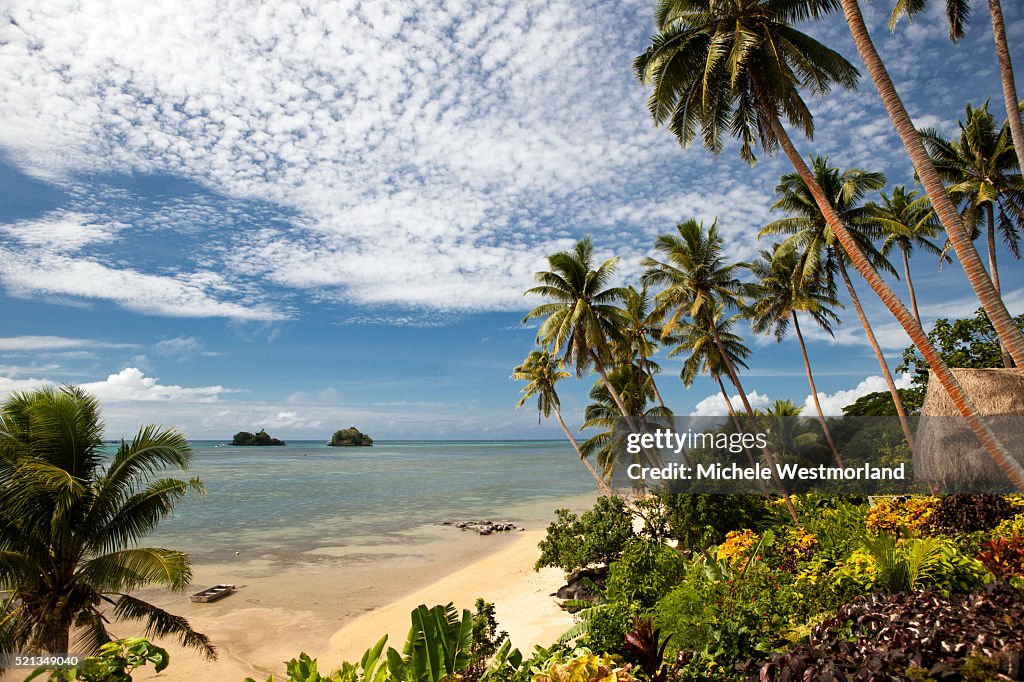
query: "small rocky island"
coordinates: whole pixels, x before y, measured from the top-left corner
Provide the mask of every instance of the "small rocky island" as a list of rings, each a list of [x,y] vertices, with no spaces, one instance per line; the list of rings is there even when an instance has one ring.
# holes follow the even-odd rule
[[[373,446],[373,439],[369,436],[361,432],[356,427],[350,427],[336,431],[328,444],[330,446],[341,446],[345,447],[358,446]]]
[[[235,434],[231,444],[234,446],[282,446],[287,444],[283,441],[272,437],[261,429],[258,433],[254,434],[249,432],[240,432]]]

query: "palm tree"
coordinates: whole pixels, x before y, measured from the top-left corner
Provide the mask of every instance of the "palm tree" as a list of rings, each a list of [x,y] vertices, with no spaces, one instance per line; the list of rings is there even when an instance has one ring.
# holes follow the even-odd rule
[[[780,147],[809,188],[841,245],[864,278],[905,329],[988,452],[1017,488],[1024,490],[1024,472],[995,437],[958,381],[944,364],[922,328],[865,257],[794,146],[780,117],[799,127],[808,137],[813,136],[813,119],[799,92],[804,87],[825,95],[835,83],[852,89],[859,75],[856,69],[836,52],[791,26],[794,22],[821,18],[837,7],[833,0],[662,0],[656,14],[657,33],[647,51],[634,61],[635,74],[646,85],[654,84],[648,105],[656,124],[667,123],[681,145],[690,146],[700,128],[705,148],[719,154],[724,133],[741,139],[740,156],[753,163],[755,145],[770,153]],[[1018,365],[1024,357],[1024,336],[1017,330],[962,228],[949,230],[959,219],[935,173],[922,168],[927,156],[906,111],[896,126],[909,150],[908,134],[915,139],[918,149],[910,154],[927,191],[952,238],[959,257],[994,324]],[[854,40],[863,58],[870,42],[856,0],[841,0]],[[880,61],[876,54],[864,60],[878,83]],[[898,99],[890,81],[886,90],[879,88],[892,118],[889,98]]]
[[[213,659],[216,654],[207,637],[191,628],[187,621],[128,593],[151,584],[183,591],[192,574],[187,554],[174,550],[135,546],[172,512],[176,502],[190,491],[203,492],[200,481],[155,477],[168,466],[186,471],[191,458],[189,444],[177,430],[143,426],[131,442],[122,441],[112,457],[104,453],[103,430],[97,400],[75,387],[11,394],[0,407],[0,589],[9,593],[12,602],[0,647],[3,651],[67,652],[73,631],[76,650],[91,654],[110,639],[108,618],[144,621],[146,636],[175,635],[183,645],[194,647]]]
[[[722,256],[723,242],[718,233],[717,222],[705,230],[703,224],[691,219],[677,225],[677,235],[667,234],[659,235],[655,242],[655,250],[663,256],[663,261],[648,257],[642,259],[641,264],[645,269],[642,282],[662,285],[666,287],[657,295],[658,305],[665,315],[663,337],[671,334],[683,324],[684,318],[713,321],[721,310],[740,306],[741,283],[736,276],[739,266],[725,263]],[[753,424],[754,412],[716,327],[712,322],[708,327],[731,380],[736,387],[747,414]],[[791,514],[796,522],[795,509],[790,508]],[[784,493],[787,504],[791,507],[790,499]],[[771,454],[765,453],[770,461]]]
[[[1024,366],[1024,336],[1014,323],[974,247],[970,233],[965,227],[928,155],[921,138],[906,110],[870,37],[857,0],[840,0],[851,35],[863,62],[866,66],[896,131],[908,152],[916,172],[942,224],[972,287],[986,311],[998,335],[1014,362],[1019,366]],[[937,372],[944,386],[982,442],[1003,468],[1008,466],[1000,450],[1001,446],[990,437],[991,432],[981,423],[973,404],[953,377],[943,369]],[[922,330],[910,330],[901,313],[897,315],[914,344],[923,352],[924,348],[919,342],[929,345]],[[1024,471],[1014,470],[1011,480],[1024,482]],[[887,303],[896,315],[898,309]]]
[[[623,361],[633,364],[650,379],[653,395],[662,409],[667,408],[657,387],[654,375],[661,369],[650,359],[658,350],[657,340],[662,334],[661,320],[664,312],[656,307],[646,285],[642,284],[640,289],[630,286],[623,288],[622,305],[623,326],[620,330],[619,342],[616,355]]]
[[[835,275],[840,275],[880,367],[895,405],[907,442],[913,442],[905,411],[892,375],[847,270],[848,256],[838,242],[838,237],[819,206],[811,190],[798,173],[790,173],[783,176],[776,188],[778,199],[772,209],[786,211],[791,216],[771,223],[762,229],[761,235],[791,235],[783,244],[798,254],[793,283],[804,282],[803,286],[822,287],[830,294],[836,294]],[[840,220],[873,271],[881,270],[894,273],[891,265],[873,245],[874,229],[868,220],[870,213],[863,201],[868,194],[883,187],[886,181],[884,174],[854,168],[843,172],[830,165],[827,157],[817,156],[812,159],[813,176],[817,185],[830,201],[830,206]]]
[[[521,389],[522,396],[516,407],[521,407],[531,398],[537,396],[538,424],[542,417],[548,419],[553,411],[561,428],[577,454],[596,481],[599,489],[604,494],[611,494],[611,491],[581,451],[577,442],[568,429],[560,413],[560,401],[554,385],[571,374],[563,370],[561,361],[551,356],[550,351],[536,351],[531,352],[524,362],[513,370],[512,379],[530,382]]]
[[[899,248],[912,309],[917,323],[922,325],[909,265],[909,258],[916,246],[934,254],[945,260],[949,260],[940,247],[930,240],[938,236],[942,228],[930,204],[928,197],[913,190],[908,192],[903,185],[895,185],[890,196],[880,192],[881,204],[868,204],[870,221],[879,227],[886,236],[879,251],[887,260],[894,248]]]
[[[627,452],[626,433],[621,427],[621,420],[617,412],[615,403],[607,386],[601,381],[595,383],[589,394],[593,402],[586,407],[584,413],[585,421],[581,429],[599,428],[604,429],[582,443],[579,447],[583,457],[593,456],[603,472],[603,476],[610,479],[616,467],[621,464],[620,458]],[[670,411],[658,405],[649,405],[654,398],[651,378],[635,365],[623,364],[617,366],[609,372],[610,383],[622,398],[631,414],[637,416],[639,429],[644,430],[651,426],[661,425],[672,416]],[[648,463],[656,459],[651,453],[644,453]]]
[[[699,375],[707,374],[716,382],[724,401],[736,432],[743,433],[739,418],[721,376],[728,373],[726,363],[716,341],[716,337],[720,340],[729,362],[733,367],[747,369],[745,358],[750,355],[750,350],[732,330],[740,315],[725,316],[723,308],[719,307],[712,316],[703,314],[696,319],[685,322],[664,339],[665,343],[676,346],[668,354],[669,358],[686,355],[680,371],[680,378],[684,386],[689,388]],[[752,452],[744,445],[748,461],[752,467],[756,465]],[[764,493],[769,492],[763,480],[758,479],[758,483]]]
[[[523,323],[535,318],[545,318],[538,331],[537,342],[557,354],[563,350],[565,363],[575,365],[577,378],[591,365],[596,368],[622,416],[635,432],[636,424],[619,395],[608,379],[606,367],[612,360],[612,341],[618,337],[624,321],[621,309],[616,304],[623,298],[622,288],[606,288],[612,278],[617,258],[608,259],[595,268],[592,240],[588,236],[576,243],[574,250],[558,252],[548,257],[550,270],[536,273],[535,278],[541,284],[528,290],[524,293],[540,295],[553,301],[533,308],[523,319]]]
[[[800,327],[798,312],[806,313],[822,329],[834,337],[832,325],[840,320],[830,306],[838,305],[838,301],[815,281],[804,279],[794,280],[794,274],[797,270],[797,255],[794,249],[775,244],[770,250],[762,250],[758,258],[747,265],[756,280],[749,288],[749,297],[753,302],[746,307],[755,333],[772,333],[779,343],[785,338],[791,321],[801,350],[812,398],[821,427],[836,462],[840,467],[844,466],[821,408],[805,343]]]
[[[996,224],[1013,257],[1020,258],[1019,241],[1020,222],[1024,217],[1024,186],[1017,157],[1012,146],[1008,126],[1004,123],[998,131],[987,102],[980,108],[966,107],[965,121],[960,122],[960,140],[947,140],[934,129],[920,130],[926,148],[940,177],[949,184],[950,197],[959,205],[965,226],[972,230],[972,240],[980,234],[980,224],[986,224],[989,271],[995,291],[1002,293],[996,254]],[[1008,352],[1001,346],[1004,367],[1012,366]]]
[[[644,284],[657,284],[666,287],[657,295],[658,307],[665,319],[662,336],[668,336],[681,327],[687,317],[691,319],[713,319],[721,310],[740,305],[741,284],[736,275],[739,266],[724,263],[722,254],[723,242],[718,233],[717,222],[705,230],[703,224],[691,219],[677,225],[677,235],[663,234],[656,239],[655,248],[664,258],[664,262],[647,256],[640,261],[645,270],[641,278]],[[745,409],[752,414],[749,402],[717,333],[717,327],[712,324],[709,329],[724,360],[727,372],[740,393]]]
[[[1024,158],[1024,131],[1010,52],[1006,36],[1005,24],[1000,0],[988,0],[997,57],[999,63],[1006,111],[1013,144],[1018,158]],[[970,0],[946,0],[946,12],[950,30],[950,39],[955,43],[964,37],[964,30],[969,18]],[[909,19],[927,6],[927,0],[897,0],[890,19],[890,30],[894,30],[897,22],[905,14]]]
[[[958,121],[960,135],[958,140],[948,140],[934,129],[920,130],[926,148],[940,177],[950,184],[949,191],[951,198],[959,205],[965,225],[976,235],[980,232],[980,224],[987,223],[987,231],[990,275],[996,290],[1000,291],[999,277],[995,256],[996,211],[999,215],[998,227],[1008,247],[1015,257],[1019,258],[1019,222],[1024,216],[1024,182],[1021,177],[1019,162],[1011,143],[1008,126],[1004,123],[998,130],[987,101],[980,109],[967,104],[964,121]]]

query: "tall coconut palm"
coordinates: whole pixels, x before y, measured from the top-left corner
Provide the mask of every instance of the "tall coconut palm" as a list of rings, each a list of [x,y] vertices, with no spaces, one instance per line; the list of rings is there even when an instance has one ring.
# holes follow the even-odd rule
[[[1019,366],[1024,366],[1024,335],[1016,327],[999,294],[995,289],[967,230],[926,151],[922,140],[903,104],[875,47],[866,26],[857,0],[840,0],[846,21],[857,50],[866,66],[896,131],[908,152],[916,172],[942,224],[971,285],[987,313],[998,335],[1014,362]],[[967,397],[958,384],[954,386],[944,370],[938,372],[953,401],[963,405],[963,410],[971,413],[967,420],[988,449],[990,439],[985,426],[981,424],[972,403],[961,399]],[[908,333],[915,345],[925,334],[914,329],[912,334]],[[1024,471],[1015,471],[1011,478],[1024,480]],[[1003,456],[993,449],[992,454],[1003,462]]]
[[[665,312],[663,336],[671,334],[682,325],[687,317],[696,321],[713,321],[722,309],[740,307],[742,286],[737,276],[739,265],[725,263],[723,256],[723,239],[718,235],[717,221],[705,230],[703,224],[691,219],[677,225],[676,234],[660,234],[655,243],[655,249],[665,260],[646,257],[640,261],[644,269],[642,282],[665,286],[657,297],[659,307]],[[715,324],[711,323],[707,325],[718,349],[732,383],[736,387],[745,410],[753,426],[754,412]],[[796,514],[788,497],[784,495],[791,514],[796,522]],[[766,452],[766,456],[770,461],[771,455]]]
[[[966,227],[972,230],[972,235],[980,234],[980,225],[986,224],[990,276],[997,291],[1001,291],[996,254],[996,232],[997,228],[1011,253],[1019,260],[1021,223],[1024,219],[1024,186],[1017,157],[1011,143],[1008,126],[1004,124],[998,128],[986,102],[980,109],[967,104],[964,121],[959,121],[960,134],[957,140],[947,139],[934,129],[920,130],[926,148],[940,177],[948,183],[950,196],[959,206]]]
[[[553,412],[563,432],[577,454],[597,483],[598,489],[604,494],[611,494],[610,490],[601,477],[580,450],[580,446],[567,427],[560,413],[560,399],[554,386],[557,382],[570,376],[569,372],[564,371],[561,360],[551,357],[550,351],[536,351],[531,352],[524,362],[513,370],[512,379],[529,382],[521,389],[522,396],[516,407],[522,407],[530,398],[537,397],[538,423],[542,417],[547,420]]]
[[[658,341],[662,333],[661,323],[663,316],[663,311],[657,307],[645,284],[638,289],[630,285],[623,289],[622,306],[623,325],[620,329],[618,354],[623,362],[634,364],[638,369],[649,377],[654,396],[661,408],[667,409],[656,383],[655,375],[661,368],[650,358],[658,351]]]
[[[1020,225],[1024,218],[1024,180],[1021,176],[1018,160],[1012,145],[1008,127],[1005,123],[998,129],[986,103],[979,109],[968,104],[964,121],[959,122],[960,135],[958,140],[949,140],[933,129],[919,131],[940,177],[949,184],[950,197],[958,204],[966,227],[972,230],[972,239],[980,235],[980,225],[986,225],[989,272],[996,291],[1001,293],[996,247],[997,226],[1011,254],[1020,259]],[[1004,367],[1013,366],[1005,348],[1001,346]]]
[[[693,142],[699,128],[705,147],[718,154],[725,133],[740,139],[740,156],[753,163],[755,146],[772,153],[780,147],[809,188],[836,237],[857,268],[935,370],[936,376],[985,448],[1017,488],[1024,490],[1024,472],[994,435],[915,319],[864,256],[788,136],[782,117],[809,136],[813,135],[813,119],[799,91],[802,87],[824,95],[834,84],[854,88],[859,72],[840,55],[792,26],[797,21],[820,18],[837,7],[832,0],[661,0],[656,16],[657,32],[648,50],[634,61],[635,75],[645,84],[653,86],[648,105],[656,124],[667,123],[684,148]],[[1024,358],[1024,337],[1016,330],[961,225],[949,232],[960,260],[1012,356]],[[946,193],[934,172],[928,177],[918,170],[944,224],[949,216],[960,221],[947,196],[943,207],[936,198]],[[858,49],[863,48],[866,29],[846,12]],[[905,119],[926,163],[928,158],[909,118]],[[841,0],[843,8],[859,11],[856,0]],[[880,60],[876,56],[869,66],[874,77]],[[917,168],[920,160],[912,153]]]
[[[869,220],[882,230],[884,237],[880,250],[882,256],[888,259],[895,248],[899,249],[912,310],[918,325],[922,324],[911,274],[909,259],[916,247],[929,252],[944,260],[949,260],[941,247],[931,241],[941,233],[942,227],[931,206],[928,197],[913,190],[907,191],[903,185],[895,185],[890,196],[880,192],[881,204],[868,204]]]
[[[146,636],[171,636],[213,658],[216,654],[207,637],[191,628],[187,621],[129,593],[152,584],[183,591],[192,576],[187,554],[169,549],[137,546],[189,491],[202,492],[200,481],[157,476],[167,467],[186,471],[192,455],[188,444],[180,432],[143,426],[131,442],[122,441],[113,456],[106,455],[98,401],[75,387],[11,394],[0,407],[0,590],[8,592],[15,607],[8,611],[0,650],[59,653],[73,651],[92,653],[112,638],[107,628],[111,617],[121,621],[143,621]]]
[[[716,222],[705,230],[703,224],[691,219],[677,225],[677,234],[663,234],[656,239],[655,249],[665,260],[646,257],[640,261],[645,270],[641,278],[644,283],[660,285],[665,288],[657,295],[658,307],[665,319],[662,336],[670,335],[682,326],[687,319],[713,319],[721,310],[739,306],[742,285],[737,277],[739,266],[725,263],[722,255],[723,245]],[[741,396],[745,409],[752,414],[749,402],[717,333],[717,327],[711,323],[709,330],[725,362],[726,370]]]
[[[606,368],[612,360],[612,343],[619,335],[624,320],[622,311],[618,306],[625,292],[619,287],[608,287],[618,260],[613,257],[596,266],[591,238],[588,236],[578,242],[572,250],[559,252],[548,257],[550,270],[536,273],[535,277],[540,285],[527,290],[525,294],[541,295],[552,301],[536,307],[524,317],[523,322],[538,318],[545,318],[538,331],[537,342],[557,354],[564,351],[565,363],[574,365],[578,378],[591,366],[595,367],[623,417],[635,432],[636,424],[618,393],[608,379]]]
[[[760,334],[771,333],[779,343],[786,337],[791,322],[801,350],[812,398],[820,425],[836,462],[840,467],[844,466],[821,407],[806,346],[800,326],[798,313],[805,313],[822,329],[833,337],[833,325],[839,321],[838,315],[831,309],[840,303],[814,280],[794,279],[794,274],[797,270],[797,252],[776,243],[771,249],[762,250],[757,258],[747,265],[756,281],[749,286],[749,297],[751,301],[746,310],[755,332]]]
[[[836,233],[820,208],[811,190],[798,173],[790,173],[783,176],[776,188],[778,199],[772,209],[788,212],[789,217],[774,221],[762,229],[761,235],[790,235],[783,244],[796,253],[795,283],[804,282],[803,286],[820,287],[832,294],[836,292],[835,275],[840,275],[874,353],[895,405],[907,442],[913,442],[904,407],[890,369],[878,343],[847,269],[849,258],[839,243]],[[827,157],[817,156],[812,159],[813,176],[817,185],[830,200],[830,205],[873,270],[894,273],[892,266],[873,245],[873,237],[878,236],[869,220],[870,212],[863,202],[868,194],[883,187],[886,180],[883,174],[855,168],[843,171],[831,166]]]
[[[1011,57],[1006,36],[1005,24],[1000,0],[988,0],[998,63],[999,62],[1005,106],[1013,144],[1018,158],[1024,158],[1024,126],[1022,122]],[[946,0],[946,12],[950,30],[950,38],[954,43],[963,38],[965,27],[969,20],[970,0]],[[897,0],[890,18],[890,30],[894,30],[899,19],[904,16],[911,18],[927,6],[927,0]]]

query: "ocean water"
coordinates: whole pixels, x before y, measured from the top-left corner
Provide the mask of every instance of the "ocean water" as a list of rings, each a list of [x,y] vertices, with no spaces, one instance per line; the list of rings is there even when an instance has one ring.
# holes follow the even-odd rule
[[[277,447],[235,447],[212,441],[193,441],[194,458],[189,474],[200,477],[208,492],[203,498],[184,498],[146,543],[161,544],[192,553],[194,559],[225,559],[233,553],[291,555],[318,547],[417,542],[417,531],[444,521],[485,518],[497,521],[535,520],[538,508],[548,513],[562,500],[595,491],[595,483],[566,441],[445,442],[429,441],[377,442],[369,448],[330,447],[321,442],[293,442]]]

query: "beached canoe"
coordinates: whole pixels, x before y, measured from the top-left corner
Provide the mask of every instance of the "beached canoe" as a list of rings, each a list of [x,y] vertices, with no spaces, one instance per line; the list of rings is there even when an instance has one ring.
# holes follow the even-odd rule
[[[219,584],[192,594],[190,598],[192,602],[206,603],[215,601],[222,598],[235,591],[236,587],[231,584]]]

